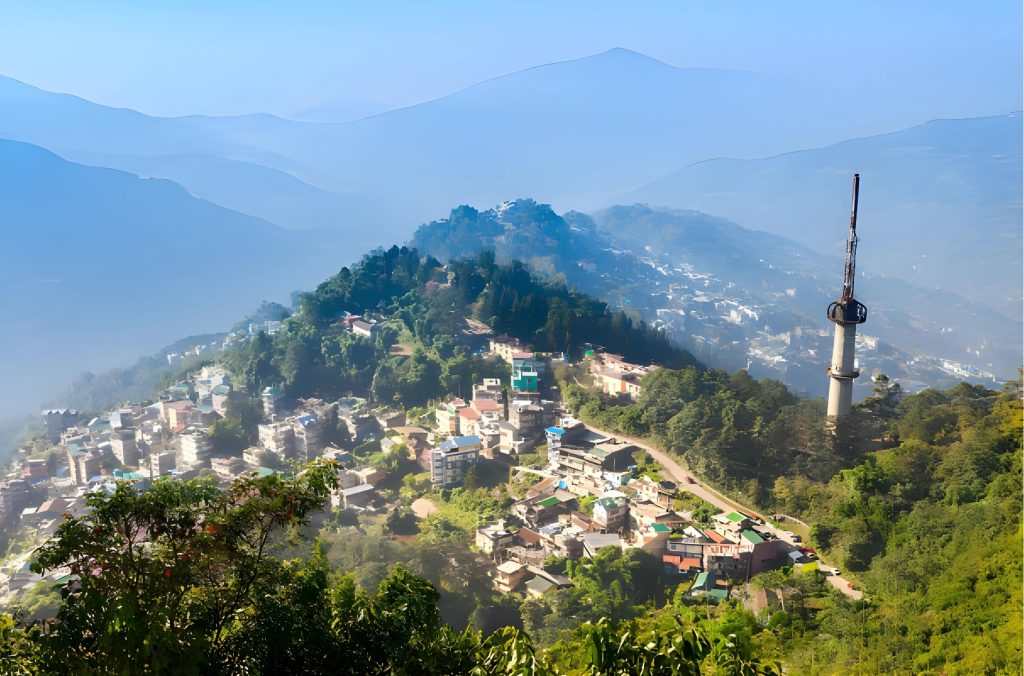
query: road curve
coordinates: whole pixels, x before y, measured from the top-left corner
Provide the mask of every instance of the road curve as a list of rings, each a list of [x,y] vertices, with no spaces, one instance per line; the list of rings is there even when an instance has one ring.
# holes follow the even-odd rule
[[[685,471],[676,460],[663,451],[652,447],[648,444],[622,435],[597,428],[587,423],[587,428],[601,435],[634,444],[650,454],[676,482],[679,488],[691,493],[724,511],[738,510],[746,514],[760,515],[760,513],[728,498],[700,483]],[[831,575],[830,571],[832,567],[819,559],[819,569],[826,573],[826,578],[831,585],[851,599],[859,600],[864,597],[861,591],[852,588],[851,583],[840,576]],[[803,521],[784,515],[793,520],[807,526]],[[686,482],[688,476],[694,483]]]

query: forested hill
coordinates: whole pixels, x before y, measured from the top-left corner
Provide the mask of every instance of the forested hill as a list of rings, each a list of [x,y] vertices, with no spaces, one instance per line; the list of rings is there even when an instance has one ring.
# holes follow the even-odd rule
[[[793,515],[810,524],[810,545],[866,590],[868,602],[853,602],[783,570],[755,578],[754,584],[790,599],[790,605],[772,615],[766,625],[778,641],[778,654],[794,673],[941,673],[974,674],[1018,673],[1021,662],[1021,468],[1022,420],[1021,381],[1008,383],[1000,392],[964,383],[945,391],[929,390],[909,397],[884,379],[877,383],[875,395],[856,407],[834,436],[824,432],[824,407],[738,373],[728,376],[720,371],[662,370],[646,377],[642,399],[629,406],[610,405],[579,386],[566,386],[566,403],[583,418],[622,433],[647,437],[682,458],[690,468],[767,512]]]
[[[584,343],[599,342],[603,347],[636,362],[678,367],[698,364],[691,354],[672,345],[664,334],[590,296],[570,290],[562,282],[541,280],[518,261],[500,265],[489,252],[443,264],[431,256],[422,257],[415,249],[394,247],[366,255],[358,265],[344,269],[301,297],[298,311],[272,339],[262,335],[227,356],[228,363],[253,395],[269,384],[282,384],[290,396],[336,397],[348,393],[369,394],[378,401],[394,400],[408,406],[421,405],[448,392],[467,391],[473,381],[495,369],[493,363],[474,355],[469,347],[474,330],[467,320],[482,322],[496,332],[527,341],[536,350],[580,355]],[[344,311],[379,320],[373,342],[354,336],[338,321]],[[398,344],[410,348],[411,355],[392,349]]]

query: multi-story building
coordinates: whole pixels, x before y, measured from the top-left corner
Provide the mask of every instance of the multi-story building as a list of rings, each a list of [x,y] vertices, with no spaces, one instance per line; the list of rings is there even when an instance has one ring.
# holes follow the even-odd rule
[[[593,521],[595,525],[609,532],[619,532],[625,527],[628,517],[629,511],[627,498],[620,496],[606,496],[595,501],[593,508]]]
[[[79,410],[65,408],[63,409],[53,409],[42,411],[42,417],[44,422],[46,435],[51,443],[57,443],[60,439],[63,432],[74,425],[80,415]]]
[[[513,401],[509,405],[508,421],[517,429],[521,437],[530,440],[539,438],[543,432],[549,417],[547,409],[543,405],[525,401]]]
[[[488,345],[491,353],[499,357],[510,364],[512,363],[513,355],[526,351],[527,349],[525,345],[517,339],[502,336],[489,339]]]
[[[258,434],[260,445],[267,450],[282,459],[294,457],[295,453],[295,436],[293,426],[287,422],[275,422],[267,424],[258,424]]]
[[[463,399],[454,398],[438,406],[435,411],[435,417],[438,431],[444,435],[456,435],[460,434],[460,417],[459,412],[468,406]]]
[[[461,484],[468,469],[477,463],[482,447],[480,438],[474,435],[450,438],[442,442],[439,447],[431,450],[431,480],[434,485],[444,488],[452,487]]]
[[[168,451],[150,455],[149,461],[150,471],[154,477],[158,477],[163,476],[175,469],[177,465],[177,460],[176,455],[173,451]]]
[[[488,399],[499,401],[502,399],[502,389],[501,380],[496,378],[484,378],[480,384],[473,386],[473,400]]]
[[[618,355],[604,353],[596,356],[591,360],[590,370],[595,382],[601,390],[612,396],[623,395],[635,400],[639,397],[642,391],[641,380],[652,370],[657,367],[647,367],[625,361]]]
[[[512,561],[506,561],[497,567],[493,581],[495,589],[501,593],[508,594],[516,590],[522,584],[529,573],[526,565]]]
[[[178,436],[180,464],[191,468],[203,465],[208,463],[212,447],[210,440],[206,432],[198,428],[193,427],[187,429]]]
[[[111,432],[109,440],[111,447],[112,454],[122,466],[126,466],[137,467],[139,462],[139,450],[136,439],[136,433],[135,429],[122,427]]]
[[[272,420],[280,413],[279,405],[282,395],[280,388],[275,386],[269,386],[263,389],[261,396],[263,407],[264,415],[267,419]]]
[[[532,353],[520,353],[515,355],[512,362],[511,389],[516,396],[539,396],[539,370]]]

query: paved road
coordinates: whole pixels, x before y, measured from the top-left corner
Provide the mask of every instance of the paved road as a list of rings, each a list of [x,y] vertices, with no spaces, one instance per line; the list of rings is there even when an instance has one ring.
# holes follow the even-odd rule
[[[687,477],[693,478],[673,458],[664,452],[649,445],[631,438],[587,425],[589,429],[599,434],[634,444],[647,452],[660,463],[681,489],[694,494],[724,511],[738,510],[748,514],[761,516],[758,512],[727,498],[709,487],[702,485],[694,479],[694,483],[687,483]],[[863,597],[863,593],[850,587],[849,582],[840,576],[830,575],[831,566],[819,560],[819,569],[826,573],[827,581],[848,597],[858,600]],[[788,517],[802,524],[802,521]]]

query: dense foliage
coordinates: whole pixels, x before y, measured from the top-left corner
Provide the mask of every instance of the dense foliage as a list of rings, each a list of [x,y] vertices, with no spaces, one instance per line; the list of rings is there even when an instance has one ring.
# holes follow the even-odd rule
[[[289,530],[307,520],[335,484],[333,466],[318,462],[292,478],[246,476],[222,491],[201,480],[180,482],[158,481],[151,490],[140,492],[123,482],[114,493],[93,494],[89,516],[65,519],[53,540],[39,551],[33,568],[72,567],[58,616],[45,630],[18,627],[8,616],[0,617],[0,664],[7,673],[210,673],[493,674],[620,673],[695,674],[708,669],[721,674],[779,673],[776,665],[757,659],[748,646],[731,640],[721,627],[697,623],[694,616],[675,615],[669,631],[610,623],[606,618],[582,624],[559,649],[548,653],[537,650],[528,635],[509,626],[486,636],[469,628],[459,633],[441,621],[436,587],[399,566],[394,567],[370,590],[332,568],[320,544],[305,559],[281,560],[271,554],[287,543]],[[620,574],[605,563],[626,558],[621,554],[598,557],[578,579]]]
[[[796,515],[811,523],[812,544],[860,581],[870,594],[870,604],[856,604],[819,590],[817,606],[798,631],[780,629],[787,660],[812,671],[834,669],[836,673],[945,670],[957,673],[1003,673],[1021,661],[1021,383],[1011,383],[1001,392],[963,383],[945,392],[930,390],[908,397],[883,376],[876,382],[875,395],[856,407],[852,416],[831,432],[826,428],[821,403],[795,399],[779,382],[754,380],[745,374],[687,368],[680,371],[660,370],[646,377],[641,401],[627,406],[606,402],[563,370],[567,403],[584,418],[619,433],[647,437],[682,458],[694,472],[760,503],[766,511]],[[790,627],[791,618],[772,618]]]
[[[443,265],[431,257],[422,258],[414,249],[394,247],[368,255],[352,269],[346,268],[300,298],[299,310],[273,338],[262,334],[228,354],[225,361],[253,396],[267,385],[283,385],[290,397],[319,396],[330,398],[351,393],[408,407],[421,405],[448,392],[467,392],[479,378],[507,376],[506,365],[474,355],[472,343],[482,344],[466,319],[481,321],[498,333],[520,338],[539,350],[580,354],[583,344],[599,338],[605,347],[631,358],[679,366],[695,363],[691,355],[671,346],[663,334],[610,309],[606,304],[556,283],[540,281],[518,262],[500,266],[489,253]],[[372,340],[352,334],[338,321],[343,311],[379,318]]]

